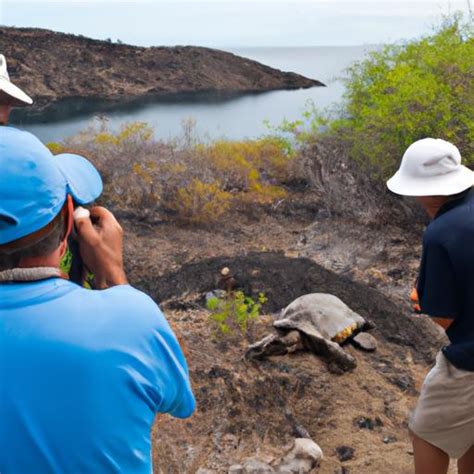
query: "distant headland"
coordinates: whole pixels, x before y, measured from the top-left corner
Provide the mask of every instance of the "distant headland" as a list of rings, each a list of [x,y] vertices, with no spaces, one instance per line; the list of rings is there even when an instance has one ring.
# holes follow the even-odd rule
[[[289,72],[284,72],[222,50],[191,46],[159,47],[141,47],[115,43],[41,29],[0,27],[0,53],[6,55],[12,79],[35,99],[35,108],[44,109],[50,105],[65,100],[95,100],[103,102],[131,102],[148,98],[153,99],[177,94],[206,93],[240,94],[280,90],[286,90],[324,86],[320,81]]]

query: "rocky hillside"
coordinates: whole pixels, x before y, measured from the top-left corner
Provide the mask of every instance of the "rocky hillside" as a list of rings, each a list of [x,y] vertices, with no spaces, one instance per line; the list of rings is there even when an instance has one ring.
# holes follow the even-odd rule
[[[183,343],[189,364],[198,407],[194,417],[180,421],[166,416],[157,417],[153,433],[154,473],[159,474],[269,474],[273,473],[342,474],[413,473],[413,459],[407,432],[407,420],[421,384],[437,349],[442,343],[441,333],[425,318],[413,317],[404,305],[395,304],[386,296],[374,289],[327,270],[309,259],[277,252],[241,252],[247,237],[229,230],[222,232],[207,232],[163,226],[159,230],[142,226],[137,222],[125,222],[129,275],[134,284],[144,289],[159,302]],[[296,297],[310,292],[328,292],[338,296],[375,324],[372,334],[379,344],[375,353],[360,352],[349,344],[343,348],[358,361],[355,370],[342,374],[334,374],[327,359],[304,352],[271,357],[261,362],[243,358],[249,344],[272,332],[272,323],[279,310]],[[264,312],[247,336],[216,337],[209,322],[209,315],[203,306],[203,293],[215,287],[219,270],[226,266],[251,286],[251,293],[262,291],[269,297]],[[325,459],[311,469],[284,470],[279,467],[291,449],[296,438],[310,438],[322,448]],[[272,239],[289,248],[290,232],[286,232],[272,219],[264,223],[269,235],[257,235],[255,246],[270,247]]]
[[[36,107],[63,99],[97,99],[114,101],[192,92],[258,92],[281,89],[293,89],[323,86],[321,82],[289,72],[283,72],[224,51],[191,46],[159,47],[147,48],[114,43],[46,30],[2,27],[0,31],[0,51],[7,57],[10,73],[16,83],[25,89],[35,100]]]

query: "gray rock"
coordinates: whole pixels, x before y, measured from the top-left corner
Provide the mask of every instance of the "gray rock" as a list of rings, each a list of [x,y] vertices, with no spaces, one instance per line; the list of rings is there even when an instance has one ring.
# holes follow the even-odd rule
[[[296,438],[295,441],[294,447],[291,453],[295,457],[301,459],[307,459],[315,461],[319,461],[322,457],[323,453],[319,445],[312,440],[307,438]]]
[[[239,438],[232,434],[228,433],[223,436],[222,437],[220,441],[220,446],[223,451],[231,451],[237,449],[239,442]]]
[[[213,298],[224,299],[226,295],[226,293],[224,290],[216,289],[205,294],[205,298],[206,304]]]
[[[319,462],[322,459],[323,455],[321,448],[312,440],[307,438],[297,438],[295,440],[293,449],[288,453],[279,465],[276,472],[283,474],[300,474],[309,473]]]
[[[361,332],[353,338],[353,341],[356,346],[366,351],[372,352],[376,350],[377,348],[377,341],[374,336],[370,334],[365,332]]]
[[[243,465],[243,474],[274,474],[275,470],[268,464],[264,462],[254,458],[250,458],[245,461]]]
[[[239,464],[231,465],[228,471],[228,474],[244,474],[244,468],[243,466]]]

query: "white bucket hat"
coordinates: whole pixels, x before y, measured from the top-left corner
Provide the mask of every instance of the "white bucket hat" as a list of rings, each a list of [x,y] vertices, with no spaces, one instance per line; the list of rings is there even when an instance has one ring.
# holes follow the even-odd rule
[[[18,107],[29,105],[33,104],[33,100],[18,87],[13,84],[10,80],[8,72],[7,67],[5,56],[0,54],[0,103],[7,103],[10,105]]]
[[[474,185],[474,172],[461,164],[461,156],[457,147],[450,143],[441,139],[426,138],[415,142],[409,146],[404,155],[399,169],[392,178],[387,181],[387,187],[396,194],[408,196],[446,196],[458,194]]]

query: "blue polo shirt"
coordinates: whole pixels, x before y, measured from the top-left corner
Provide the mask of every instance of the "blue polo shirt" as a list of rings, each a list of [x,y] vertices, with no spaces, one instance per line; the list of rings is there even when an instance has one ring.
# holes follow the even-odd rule
[[[458,368],[474,372],[474,194],[471,190],[464,197],[446,204],[442,207],[435,218],[428,226],[424,234],[422,258],[418,283],[418,290],[422,312],[433,317],[452,319],[452,323],[446,332],[450,342],[448,346],[443,348],[444,353],[450,362]]]
[[[152,473],[150,432],[156,413],[168,413],[179,418],[190,417],[195,407],[185,360],[176,338],[156,304],[146,295],[127,285],[100,291],[86,290],[68,281],[54,278],[38,282],[0,284],[0,473],[6,474],[81,473],[107,473],[148,474]]]

